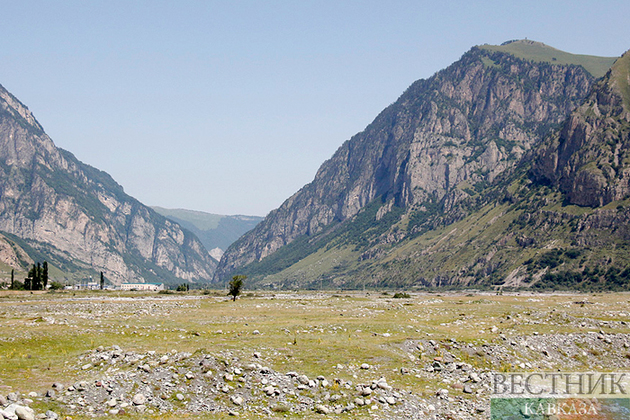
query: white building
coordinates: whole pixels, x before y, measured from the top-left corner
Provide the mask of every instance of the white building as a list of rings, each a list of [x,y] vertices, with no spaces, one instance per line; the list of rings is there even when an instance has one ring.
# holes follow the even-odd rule
[[[100,284],[99,284],[95,282],[81,282],[83,283],[78,283],[73,286],[69,287],[76,290],[96,290],[100,289]]]
[[[133,290],[142,291],[157,291],[164,290],[164,283],[124,283],[120,285],[120,290],[127,291]]]

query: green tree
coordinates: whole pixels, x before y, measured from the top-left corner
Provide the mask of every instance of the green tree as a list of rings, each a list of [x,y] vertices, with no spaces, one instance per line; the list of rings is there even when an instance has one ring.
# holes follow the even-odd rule
[[[189,285],[184,283],[179,285],[178,286],[176,290],[177,291],[188,291],[189,289]]]
[[[244,280],[248,277],[244,275],[237,275],[232,277],[232,279],[229,283],[230,288],[228,294],[232,296],[233,297],[233,301],[235,301],[237,296],[240,295]]]
[[[42,288],[42,272],[41,263],[38,262],[36,266],[34,264],[33,269],[34,273],[32,279],[31,286],[31,290],[41,290]]]
[[[41,278],[42,278],[43,289],[45,290],[47,287],[49,278],[48,277],[48,264],[45,260],[43,263],[42,272]]]
[[[52,281],[51,283],[50,290],[59,290],[64,288],[64,285],[61,283],[57,281]]]
[[[11,284],[10,289],[14,289],[15,287],[14,270],[13,268],[11,271]]]
[[[100,275],[100,290],[102,290],[104,289],[104,285],[105,281],[103,272],[101,270]]]

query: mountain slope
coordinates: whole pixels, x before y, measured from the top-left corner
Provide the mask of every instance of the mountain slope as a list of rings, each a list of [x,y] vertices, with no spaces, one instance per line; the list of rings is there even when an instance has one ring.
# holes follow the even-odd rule
[[[580,65],[558,65],[538,60],[525,60],[507,52],[495,51],[485,46],[473,48],[457,62],[428,79],[415,81],[397,101],[386,109],[363,131],[342,145],[332,158],[321,166],[314,180],[269,214],[263,222],[230,247],[222,259],[215,275],[215,281],[224,280],[238,269],[259,279],[290,267],[309,255],[343,243],[344,264],[355,267],[357,262],[376,258],[382,252],[372,246],[382,234],[388,234],[392,243],[421,234],[428,215],[437,208],[447,211],[460,207],[457,203],[466,202],[519,162],[528,150],[540,143],[545,133],[562,122],[583,99],[594,81],[593,76]],[[402,217],[406,218],[404,229],[386,232]],[[336,256],[330,263],[337,274],[350,268],[335,264]],[[592,62],[611,62],[608,58],[591,57]],[[463,218],[465,214],[450,213],[452,218]]]
[[[126,194],[123,189],[108,174],[79,161],[70,152],[57,148],[27,108],[0,85],[0,230],[19,238],[51,261],[66,262],[66,266],[56,267],[71,277],[104,271],[107,279],[115,283],[130,281],[164,281],[168,282],[206,280],[211,278],[216,264],[196,237]],[[76,267],[81,267],[82,272],[77,273]]]
[[[181,209],[170,209],[154,206],[152,208],[158,213],[179,224],[194,233],[208,250],[215,259],[219,260],[227,248],[235,241],[244,234],[255,227],[264,218],[256,216],[234,215],[229,216],[213,214],[204,212]]]
[[[547,181],[559,187],[566,196],[570,203],[584,206],[599,207],[614,201],[623,200],[630,192],[630,170],[628,166],[630,159],[628,152],[630,145],[630,115],[629,111],[630,95],[628,76],[630,65],[630,56],[626,54],[618,60],[607,75],[598,83],[582,105],[572,114],[562,130],[550,137],[543,147],[534,166],[534,172],[539,180]]]

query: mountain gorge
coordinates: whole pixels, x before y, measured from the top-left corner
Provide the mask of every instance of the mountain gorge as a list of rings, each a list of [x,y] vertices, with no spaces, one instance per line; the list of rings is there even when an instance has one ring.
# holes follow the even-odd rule
[[[532,41],[516,41],[497,46],[474,47],[457,62],[428,79],[415,82],[364,130],[345,143],[319,170],[315,178],[231,247],[221,260],[214,280],[222,280],[237,272],[250,275],[259,285],[282,287],[362,286],[429,286],[477,284],[504,285],[540,284],[555,270],[578,273],[601,262],[604,254],[585,245],[596,243],[618,255],[617,241],[624,242],[624,202],[627,197],[625,126],[627,75],[622,59],[599,81],[616,59],[572,55]],[[615,203],[614,215],[596,207]],[[605,266],[623,267],[625,258],[621,257]],[[543,262],[550,259],[557,263],[553,268]]]
[[[170,209],[155,206],[151,207],[158,213],[179,224],[196,235],[213,257],[219,262],[225,250],[235,241],[244,234],[255,227],[263,218],[258,216],[236,215],[221,215],[197,211],[182,209]]]
[[[79,279],[103,271],[107,279],[113,283],[140,281],[171,282],[206,280],[211,279],[216,263],[195,236],[129,196],[108,174],[79,161],[70,152],[57,148],[27,107],[0,85],[0,226],[2,247],[9,258],[3,260],[11,269],[24,270],[34,259],[47,260],[51,266],[51,272],[67,279]]]

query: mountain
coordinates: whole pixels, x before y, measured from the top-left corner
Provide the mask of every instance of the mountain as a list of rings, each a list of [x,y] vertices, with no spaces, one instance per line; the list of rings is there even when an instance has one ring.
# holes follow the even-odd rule
[[[152,208],[158,213],[179,224],[194,233],[217,261],[220,260],[225,250],[235,241],[244,234],[255,227],[264,218],[257,216],[233,215],[228,216],[196,211],[181,209],[170,209],[154,206]]]
[[[223,281],[236,272],[246,274],[261,286],[298,287],[381,285],[439,285],[496,280],[506,269],[499,269],[490,248],[503,246],[498,232],[478,228],[505,216],[510,200],[517,200],[509,177],[529,173],[521,166],[530,159],[547,134],[560,127],[575,108],[583,102],[598,77],[614,62],[614,58],[571,55],[536,42],[524,40],[510,42],[503,45],[474,47],[457,62],[428,79],[416,81],[363,131],[344,143],[331,159],[321,166],[314,180],[269,214],[263,222],[232,245],[223,256],[215,275],[215,281]],[[489,261],[470,275],[472,257]],[[443,249],[441,245],[456,239],[458,247]],[[464,248],[467,253],[453,256]],[[484,238],[491,232],[497,233],[491,238]],[[470,248],[478,238],[477,248]]]
[[[70,152],[57,148],[25,105],[0,85],[0,232],[0,247],[4,247],[10,258],[3,261],[13,268],[24,271],[32,259],[47,260],[52,267],[51,273],[56,272],[61,278],[76,279],[104,272],[106,278],[113,283],[129,281],[152,281],[173,283],[184,281],[206,281],[212,278],[216,263],[198,239],[191,233],[129,196],[108,174],[81,162]],[[23,257],[17,259],[10,256],[12,252]]]

